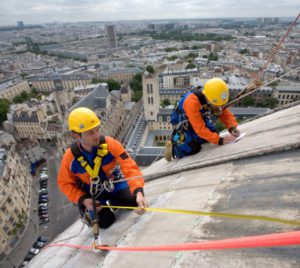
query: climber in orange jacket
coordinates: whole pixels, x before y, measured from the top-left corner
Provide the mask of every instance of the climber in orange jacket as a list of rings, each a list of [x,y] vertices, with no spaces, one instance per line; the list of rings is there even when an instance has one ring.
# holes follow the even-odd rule
[[[115,215],[109,208],[101,208],[101,205],[106,205],[108,201],[110,205],[120,206],[138,206],[140,209],[136,212],[141,214],[148,204],[143,191],[144,182],[142,174],[134,160],[129,156],[121,144],[116,140],[107,136],[101,136],[99,131],[100,121],[97,115],[92,110],[82,107],[74,110],[70,113],[68,120],[69,128],[72,132],[73,137],[78,140],[67,149],[63,157],[60,168],[57,181],[60,189],[67,197],[72,202],[78,204],[81,215],[89,226],[92,222],[87,211],[92,212],[93,208],[92,192],[97,202],[97,207],[99,223],[100,228],[108,228],[115,220]],[[125,178],[139,177],[138,178],[126,181],[116,182],[123,178],[122,173]],[[122,172],[115,166],[118,164]]]
[[[169,161],[173,158],[181,158],[185,156],[194,154],[199,152],[201,148],[201,144],[207,142],[220,145],[226,144],[232,142],[241,134],[237,127],[238,124],[233,114],[226,108],[221,107],[228,102],[229,96],[229,92],[227,84],[222,80],[218,78],[213,78],[206,82],[203,89],[186,93],[180,100],[177,107],[173,112],[171,116],[171,122],[174,126],[174,130],[171,137],[171,140],[167,142],[165,154],[165,159]],[[216,116],[226,127],[229,130],[229,134],[224,137],[220,137],[215,127],[210,120],[211,115]]]

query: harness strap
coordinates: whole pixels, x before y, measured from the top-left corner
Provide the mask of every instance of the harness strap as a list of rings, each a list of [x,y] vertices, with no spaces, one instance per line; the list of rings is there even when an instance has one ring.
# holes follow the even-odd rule
[[[97,154],[93,161],[94,163],[94,168],[93,168],[89,165],[88,161],[85,157],[81,152],[79,148],[78,142],[73,143],[71,146],[71,150],[75,158],[86,171],[90,176],[92,178],[96,178],[98,177],[100,168],[102,164],[102,160],[108,153],[108,146],[106,142],[105,141],[105,136],[100,136],[99,145],[98,144]]]

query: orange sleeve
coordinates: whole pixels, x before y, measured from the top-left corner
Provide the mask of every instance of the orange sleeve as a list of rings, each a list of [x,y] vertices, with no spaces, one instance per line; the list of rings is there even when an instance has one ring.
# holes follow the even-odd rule
[[[234,116],[228,108],[225,108],[222,113],[220,117],[219,115],[219,120],[225,125],[227,129],[230,129],[232,127],[237,127],[238,125],[238,124]]]
[[[125,150],[123,146],[116,140],[110,137],[106,137],[106,141],[108,145],[108,149],[111,154],[116,158],[117,163],[119,163],[122,172],[125,178],[130,178],[138,176],[141,176],[140,178],[132,180],[128,180],[128,186],[129,184],[131,194],[135,194],[139,191],[143,193],[144,181],[144,179],[142,178],[142,174],[137,164],[136,163]]]
[[[198,136],[206,140],[211,143],[216,144],[218,144],[219,140],[219,135],[216,133],[210,131],[205,125],[205,123],[200,113],[201,105],[198,99],[194,94],[190,94],[186,99],[184,102],[183,107],[184,110],[195,132]]]
[[[74,173],[71,172],[71,165],[74,158],[70,148],[68,148],[65,153],[63,157],[59,171],[57,180],[60,191],[64,193],[66,195],[70,202],[78,203],[79,198],[84,195],[86,194],[77,187],[76,179]]]

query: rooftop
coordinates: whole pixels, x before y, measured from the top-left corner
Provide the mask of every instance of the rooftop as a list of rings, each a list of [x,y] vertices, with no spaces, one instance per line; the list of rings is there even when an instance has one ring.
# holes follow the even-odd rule
[[[6,89],[21,83],[24,82],[26,82],[19,78],[17,79],[18,78],[11,80],[10,80],[3,83],[0,83],[0,92],[5,90]]]
[[[106,99],[108,96],[109,95],[107,87],[102,85],[103,84],[99,84],[96,88],[83,98],[70,108],[70,111],[74,110],[75,108],[82,107],[90,108],[90,109],[94,110],[97,108],[106,108]]]
[[[300,169],[300,104],[263,116],[240,126],[241,131],[247,135],[238,142],[222,146],[205,144],[201,152],[193,156],[167,162],[163,159],[154,163],[143,171],[146,181],[145,192],[151,207],[182,209],[274,217],[292,220],[300,220],[300,183],[299,179]],[[31,261],[30,267],[172,267],[297,267],[300,262],[299,247],[291,246],[289,247],[270,247],[266,248],[201,251],[136,252],[130,253],[113,251],[106,253],[63,247],[53,247],[45,249]],[[120,247],[158,245],[218,240],[228,238],[261,235],[299,230],[299,227],[273,222],[254,220],[237,219],[153,212],[147,212],[141,217],[132,212],[118,211],[116,223],[108,229],[100,231],[102,242]],[[81,230],[83,224],[79,220],[55,239],[54,243],[64,239],[63,243],[88,246],[92,244],[92,231],[85,227]]]
[[[280,92],[289,92],[296,93],[300,93],[300,85],[296,86],[277,86],[276,89]]]
[[[142,69],[141,69],[137,67],[133,67],[131,68],[116,69],[112,70],[106,70],[102,71],[102,74],[105,76],[116,74],[127,73],[131,73],[133,74],[142,72]]]

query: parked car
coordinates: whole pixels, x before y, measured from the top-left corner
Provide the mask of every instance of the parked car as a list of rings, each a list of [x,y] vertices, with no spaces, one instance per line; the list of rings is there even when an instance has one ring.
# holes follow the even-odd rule
[[[37,255],[40,251],[40,249],[35,248],[31,248],[29,251],[29,253],[34,253],[32,254]]]
[[[39,208],[45,207],[48,208],[48,204],[46,203],[40,203],[39,206]]]
[[[19,268],[22,268],[26,266],[27,264],[28,266],[29,261],[23,261],[21,265],[20,264]]]
[[[40,210],[38,211],[39,213],[42,212],[44,212],[40,214],[45,214],[45,212],[48,213],[48,207],[43,207],[38,209]]]
[[[46,243],[48,240],[48,238],[47,237],[39,236],[37,239],[38,242],[42,242]]]
[[[33,253],[29,253],[25,256],[24,261],[28,261],[29,262],[35,255]]]
[[[41,225],[45,224],[49,222],[49,220],[50,219],[46,218],[41,220],[40,221],[39,225]]]
[[[33,244],[33,248],[37,248],[40,249],[44,247],[45,243],[45,242],[38,241]]]
[[[42,219],[48,219],[49,217],[49,215],[47,214],[43,214],[45,215],[40,215],[39,218]]]
[[[39,190],[39,194],[48,194],[48,192],[46,188],[41,189]]]

